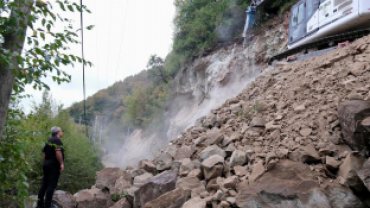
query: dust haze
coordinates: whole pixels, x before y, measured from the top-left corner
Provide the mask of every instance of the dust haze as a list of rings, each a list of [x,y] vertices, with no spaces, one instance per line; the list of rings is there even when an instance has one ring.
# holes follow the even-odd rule
[[[239,45],[235,45],[228,48],[217,51],[210,55],[198,59],[191,65],[186,68],[182,68],[175,79],[181,80],[186,82],[186,89],[182,89],[181,82],[174,81],[172,88],[177,90],[173,91],[172,104],[168,112],[167,121],[162,121],[169,125],[164,130],[150,134],[140,129],[135,129],[128,138],[125,138],[119,151],[114,153],[113,149],[117,149],[117,145],[113,148],[108,146],[108,152],[110,152],[103,160],[104,165],[108,167],[112,167],[116,166],[122,168],[129,166],[133,166],[143,159],[151,159],[155,153],[159,152],[165,148],[171,140],[177,138],[179,134],[194,124],[196,120],[208,114],[211,110],[220,106],[227,100],[236,96],[251,82],[261,73],[261,68],[254,64],[254,51],[255,45],[251,45],[244,47]],[[203,67],[205,71],[199,70],[200,63],[208,63]]]

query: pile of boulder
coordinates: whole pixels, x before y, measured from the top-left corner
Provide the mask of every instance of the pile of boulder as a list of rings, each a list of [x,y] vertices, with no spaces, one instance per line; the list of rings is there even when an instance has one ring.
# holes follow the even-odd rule
[[[135,168],[129,166],[124,170],[117,168],[107,168],[97,172],[96,183],[91,189],[81,191],[70,197],[71,202],[58,203],[62,207],[72,207],[83,208],[87,207],[140,208],[227,208],[231,207],[252,208],[262,207],[283,208],[309,207],[336,208],[357,208],[370,207],[370,161],[369,157],[370,135],[370,36],[363,38],[348,46],[337,49],[325,55],[294,63],[276,63],[275,68],[265,73],[247,87],[235,98],[229,100],[200,119],[176,139],[172,140],[166,149],[156,154],[153,160],[141,160]]]

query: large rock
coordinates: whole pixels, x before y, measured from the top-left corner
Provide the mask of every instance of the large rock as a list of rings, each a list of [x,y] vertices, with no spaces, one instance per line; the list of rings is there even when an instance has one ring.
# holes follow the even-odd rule
[[[102,191],[101,189],[94,188],[92,189],[88,189],[82,190],[78,192],[74,195],[77,204],[77,208],[90,208],[92,207],[107,208],[114,204],[113,203],[108,193]]]
[[[154,164],[146,159],[139,161],[138,165],[138,169],[142,169],[148,172],[149,172],[153,173],[156,169],[156,168],[155,164]]]
[[[154,160],[153,160],[156,165],[156,169],[160,171],[167,170],[171,168],[173,160],[172,156],[167,153],[160,153],[159,155],[154,158]]]
[[[181,208],[187,199],[187,198],[186,194],[184,190],[178,188],[178,189],[173,190],[164,194],[149,202],[144,205],[143,208]]]
[[[96,173],[96,187],[100,189],[102,189],[106,188],[110,190],[111,189],[115,186],[116,180],[122,176],[123,176],[126,178],[131,178],[125,171],[119,168],[106,168],[102,170],[97,172]]]
[[[218,155],[213,155],[205,160],[202,164],[204,172],[204,176],[207,181],[208,181],[211,179],[222,175],[223,169],[224,158]]]
[[[196,177],[201,180],[203,177],[204,176],[202,170],[198,168],[196,169],[191,170],[187,176],[190,177]]]
[[[361,123],[361,125],[365,127],[370,128],[370,117],[368,117],[364,119]]]
[[[313,145],[314,144],[308,144],[308,145],[304,147],[304,151],[302,151],[300,157],[300,161],[304,163],[309,163],[320,162],[321,160],[321,159],[318,152]]]
[[[201,189],[205,189],[204,185],[201,182],[197,177],[184,177],[179,179],[176,184],[176,188],[180,188],[187,192],[187,195],[191,195],[190,194],[192,190],[200,188]]]
[[[231,176],[227,178],[223,181],[223,186],[228,189],[235,189],[236,187],[237,182],[238,184],[238,177],[236,176]]]
[[[219,155],[223,157],[227,156],[226,155],[225,151],[220,148],[216,145],[213,145],[209,146],[201,152],[199,154],[200,161],[203,161],[210,157],[210,156],[215,155]]]
[[[235,175],[239,176],[243,176],[248,175],[249,172],[247,171],[246,166],[235,166],[234,169]]]
[[[335,181],[331,183],[329,179],[323,179],[321,186],[317,181],[317,178],[320,177],[321,173],[316,171],[311,171],[307,165],[298,162],[294,162],[287,160],[282,160],[273,167],[270,171],[266,172],[254,182],[240,188],[236,197],[236,205],[241,208],[271,207],[272,208],[358,208],[364,208],[362,203],[353,193],[350,189],[342,186]]]
[[[338,116],[345,142],[349,145],[354,149],[360,151],[364,150],[369,151],[370,149],[370,133],[369,129],[360,124],[365,119],[370,115],[370,101],[353,100],[351,101],[346,101],[339,104],[338,109]]]
[[[185,203],[182,207],[183,208],[206,208],[206,200],[199,197],[195,197],[191,199]]]
[[[137,176],[134,178],[134,187],[139,188],[143,185],[147,183],[153,176],[151,173],[144,173],[144,174]]]
[[[253,182],[259,178],[265,171],[265,169],[262,163],[260,162],[258,163],[257,163],[253,165],[253,169],[252,173],[249,178],[249,181],[252,182]]]
[[[132,208],[132,206],[130,202],[125,198],[123,198],[117,202],[112,206],[109,208]]]
[[[230,166],[233,167],[239,165],[241,166],[247,162],[247,160],[246,153],[240,150],[236,150],[232,153],[230,161]]]
[[[202,162],[202,166],[205,168],[210,169],[216,165],[219,164],[223,164],[224,162],[224,157],[217,155],[212,155],[212,156],[208,158],[204,161]]]
[[[235,133],[232,133],[230,137],[228,137],[226,136],[223,140],[222,144],[223,146],[227,146],[228,144],[233,142],[238,141],[242,138],[242,134],[237,132],[233,132]]]
[[[368,159],[361,169],[362,170],[357,171],[358,175],[362,181],[369,191],[370,191],[370,159]]]
[[[70,193],[60,190],[56,190],[54,193],[53,197],[52,202],[60,208],[74,208],[76,207],[76,203],[75,199]]]
[[[190,158],[192,156],[193,152],[194,152],[190,146],[182,146],[181,148],[177,149],[175,156],[174,154],[174,159],[177,160],[181,160],[185,158]]]
[[[201,163],[197,159],[192,161],[190,160],[192,159],[187,158],[183,159],[179,170],[180,177],[181,176],[187,176],[190,172],[191,170],[196,169],[201,167]]]
[[[208,128],[213,128],[211,127],[215,126],[217,119],[216,115],[212,113],[209,113],[206,118],[203,122],[203,127]]]
[[[223,171],[224,167],[223,164],[219,164],[215,165],[211,168],[204,168],[204,177],[206,181],[208,181],[213,178],[215,178],[221,176],[222,176]]]
[[[262,118],[253,118],[252,121],[251,121],[249,126],[254,127],[265,127],[266,123],[266,121]]]
[[[141,169],[135,169],[137,170],[133,170],[129,172],[132,180],[130,181],[133,182],[133,179],[137,176],[143,175],[143,174],[147,173],[145,170]]]
[[[126,180],[122,175],[120,178],[118,178],[116,182],[114,187],[113,188],[109,190],[110,194],[121,194],[124,189],[127,189],[132,187],[131,183]]]
[[[338,170],[339,166],[343,163],[340,161],[339,161],[332,157],[328,156],[326,156],[325,162],[326,160],[326,165],[327,169],[333,172],[337,170]]]
[[[360,193],[366,189],[362,181],[356,172],[361,170],[363,165],[365,161],[364,157],[356,155],[352,153],[347,155],[347,156],[343,162],[340,166],[337,174],[339,178],[340,176],[342,180],[343,181],[339,181],[344,185],[350,187],[354,190]]]
[[[206,132],[206,136],[207,138],[205,142],[206,145],[211,145],[215,144],[216,145],[222,143],[223,139],[224,139],[224,135],[216,128]]]
[[[168,146],[167,146],[164,152],[165,153],[169,154],[170,156],[174,158],[175,155],[177,150],[178,149],[176,145],[170,145]]]
[[[134,202],[135,192],[140,188],[132,187],[130,188],[125,190],[126,197],[131,204],[135,203]]]
[[[142,186],[136,191],[135,190],[134,208],[138,208],[144,206],[147,202],[151,201],[165,193],[166,193],[176,188],[177,173],[173,171],[166,171],[150,179],[147,183]]]
[[[28,197],[28,199],[25,204],[24,208],[35,208],[37,207],[37,203],[38,197],[37,195],[32,195]],[[4,202],[0,202],[0,205],[4,207],[10,207],[10,205],[8,205],[8,204]]]

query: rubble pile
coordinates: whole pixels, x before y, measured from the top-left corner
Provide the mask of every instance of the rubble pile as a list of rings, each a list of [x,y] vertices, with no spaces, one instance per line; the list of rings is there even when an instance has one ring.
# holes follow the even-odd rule
[[[166,149],[158,153],[153,160],[143,160],[133,169],[129,166],[126,171],[118,168],[107,168],[97,173],[97,183],[92,189],[81,191],[70,197],[76,203],[69,207],[179,208],[227,208],[231,207],[252,208],[262,207],[281,208],[311,207],[334,208],[357,208],[370,207],[370,161],[369,157],[370,137],[370,36],[355,41],[352,45],[337,49],[325,55],[294,63],[278,62],[274,68],[260,76],[237,96],[198,120],[195,124],[168,145]]]

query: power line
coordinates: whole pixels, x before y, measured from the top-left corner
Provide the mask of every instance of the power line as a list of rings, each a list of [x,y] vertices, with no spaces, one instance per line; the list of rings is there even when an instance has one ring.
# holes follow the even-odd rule
[[[99,61],[98,50],[99,52],[98,47],[99,49],[98,44],[98,31],[96,27],[95,31],[96,29],[95,47],[96,45],[96,61],[97,65],[96,63],[97,73],[97,81],[98,89],[100,89],[99,74]],[[95,19],[95,24],[97,28],[98,23],[97,22],[98,16],[97,18],[98,14],[97,3],[98,0],[95,0],[95,14],[96,12]]]
[[[109,86],[109,79],[108,81],[109,77],[108,79],[109,73],[109,67],[110,51],[110,43],[111,38],[109,36],[108,41],[108,53],[107,70],[106,68],[107,72],[107,83]],[[109,26],[109,31],[108,35],[112,34],[111,33],[111,26],[110,22],[111,24],[112,14],[112,5],[114,4],[110,4],[110,11]]]
[[[128,4],[129,0],[126,1],[125,15],[124,13],[123,27],[122,25],[123,30],[120,43],[119,55],[118,57],[116,71],[115,81],[117,81],[117,76],[118,72],[119,64],[121,53],[122,46],[124,34],[125,34],[125,27],[126,19],[128,8]]]
[[[80,4],[81,10],[80,14],[81,32],[81,37],[82,41],[81,42],[82,52],[83,76],[83,95],[84,99],[83,106],[84,104],[83,115],[83,119],[85,125],[86,119],[86,93],[85,76],[85,67],[84,50],[84,35],[83,30],[84,32],[83,23],[83,7],[82,0],[80,0]]]

